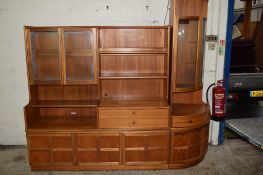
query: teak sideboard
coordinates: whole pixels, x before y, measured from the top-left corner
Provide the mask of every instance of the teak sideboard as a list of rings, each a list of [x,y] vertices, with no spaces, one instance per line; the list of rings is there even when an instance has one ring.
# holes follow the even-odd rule
[[[200,14],[200,8],[191,12],[184,10],[188,4],[173,5],[173,25],[169,26],[150,26],[146,27],[134,26],[113,27],[109,26],[83,26],[25,27],[25,38],[29,92],[29,104],[24,107],[29,161],[32,170],[108,170],[131,169],[161,169],[190,167],[200,162],[204,157],[208,149],[209,115],[209,106],[202,102],[201,96],[202,88],[201,74],[202,70],[202,48],[205,18]],[[205,3],[205,0],[197,0]],[[178,3],[183,1],[173,1]]]

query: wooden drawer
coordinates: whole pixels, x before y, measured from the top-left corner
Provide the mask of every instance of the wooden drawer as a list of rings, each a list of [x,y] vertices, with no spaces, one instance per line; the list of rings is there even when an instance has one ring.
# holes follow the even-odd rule
[[[174,104],[172,105],[171,122],[171,126],[175,128],[181,128],[188,127],[197,126],[208,123],[209,121],[209,106],[206,104]]]
[[[119,109],[121,110],[115,109],[100,109],[99,112],[99,128],[164,128],[168,127],[168,116],[169,110],[164,108],[165,109],[152,109],[146,108],[148,109]]]
[[[208,114],[204,114],[196,116],[172,116],[172,127],[177,128],[189,127],[194,126],[200,125],[204,123],[207,123],[209,120],[209,114],[207,113]]]

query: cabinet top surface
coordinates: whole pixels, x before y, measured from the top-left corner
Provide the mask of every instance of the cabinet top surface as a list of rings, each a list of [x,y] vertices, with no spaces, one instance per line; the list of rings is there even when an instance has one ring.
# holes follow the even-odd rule
[[[91,28],[108,29],[165,29],[171,27],[168,25],[166,26],[24,26],[25,29],[37,29],[54,28]]]

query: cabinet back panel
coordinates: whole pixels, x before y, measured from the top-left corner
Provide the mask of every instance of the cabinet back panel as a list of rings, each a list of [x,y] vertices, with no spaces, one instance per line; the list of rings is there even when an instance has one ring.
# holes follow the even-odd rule
[[[100,29],[100,48],[162,48],[166,47],[166,42],[165,38],[167,37],[166,33],[167,29]]]
[[[121,98],[125,97],[132,98],[142,98],[140,97],[147,98],[161,98],[165,97],[164,93],[166,89],[166,81],[162,79],[145,79],[141,80],[137,79],[132,79],[130,80],[101,80],[101,93],[102,98],[112,97],[115,98]]]
[[[150,55],[101,55],[100,58],[100,66],[101,73],[166,73],[167,71],[167,56],[165,55],[152,55],[148,54]]]
[[[97,100],[98,98],[98,90],[97,85],[82,85],[80,86],[38,86],[38,100]]]

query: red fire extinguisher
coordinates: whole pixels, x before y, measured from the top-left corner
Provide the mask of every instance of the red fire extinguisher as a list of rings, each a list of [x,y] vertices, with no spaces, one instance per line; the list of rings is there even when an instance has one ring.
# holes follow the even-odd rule
[[[223,86],[223,80],[218,80],[216,84],[213,88],[212,91],[212,116],[211,116],[213,120],[218,121],[224,121],[225,119],[225,101],[226,97],[225,92],[225,88]]]

